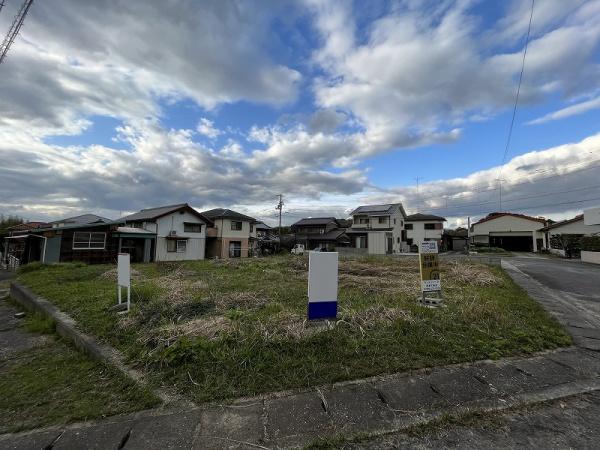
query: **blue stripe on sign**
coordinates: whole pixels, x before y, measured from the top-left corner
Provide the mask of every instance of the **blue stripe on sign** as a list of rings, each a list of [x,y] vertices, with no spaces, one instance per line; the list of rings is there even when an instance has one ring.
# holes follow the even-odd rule
[[[308,302],[308,320],[320,319],[336,318],[337,312],[337,301],[325,301],[321,302]]]

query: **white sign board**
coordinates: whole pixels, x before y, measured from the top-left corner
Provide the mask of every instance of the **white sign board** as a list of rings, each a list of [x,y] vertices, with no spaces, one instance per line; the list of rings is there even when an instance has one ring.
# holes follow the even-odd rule
[[[600,225],[600,207],[596,207],[598,208],[592,208],[584,210],[584,224],[587,225]]]
[[[438,253],[438,250],[437,241],[422,241],[420,245],[420,253]]]
[[[131,275],[130,266],[130,255],[126,253],[118,253],[118,285],[122,287],[130,287],[130,279]]]
[[[421,281],[421,290],[424,292],[441,291],[441,285],[437,241],[422,241],[419,247],[419,258]]]
[[[308,300],[308,319],[315,319],[335,318],[337,313],[338,273],[338,252],[309,252]]]

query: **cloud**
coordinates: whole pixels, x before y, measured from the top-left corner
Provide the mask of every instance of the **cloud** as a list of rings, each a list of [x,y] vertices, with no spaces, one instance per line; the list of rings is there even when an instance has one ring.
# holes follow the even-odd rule
[[[197,131],[201,134],[211,139],[215,138],[222,134],[222,131],[214,127],[214,122],[206,118],[201,118],[197,126]]]
[[[591,110],[600,108],[600,97],[598,97],[593,99],[578,103],[570,106],[547,114],[539,118],[527,122],[527,124],[532,125],[542,124],[548,122],[562,119],[576,115],[582,114]]]

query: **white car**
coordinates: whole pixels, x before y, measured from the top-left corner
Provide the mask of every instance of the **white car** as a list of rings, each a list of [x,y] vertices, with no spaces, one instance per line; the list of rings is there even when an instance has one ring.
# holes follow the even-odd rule
[[[304,254],[305,248],[303,244],[296,244],[292,250],[291,249],[291,254],[302,255]]]

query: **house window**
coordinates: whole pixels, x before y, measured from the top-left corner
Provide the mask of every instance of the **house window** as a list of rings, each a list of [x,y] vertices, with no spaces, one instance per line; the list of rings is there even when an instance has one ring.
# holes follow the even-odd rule
[[[93,249],[97,249],[101,250],[105,248],[106,233],[98,232],[74,232],[73,237],[73,250]]]
[[[358,224],[369,224],[369,219],[367,218],[359,218],[358,220]],[[356,221],[355,222],[356,224]]]
[[[139,228],[141,229],[143,225],[143,222],[131,222],[133,223],[128,223],[127,225],[132,228]]]
[[[404,226],[404,223],[401,219],[401,226]]]
[[[424,225],[424,229],[427,230],[432,230],[436,229],[436,224],[434,223],[425,223]]]
[[[186,252],[187,245],[187,241],[185,240],[180,240],[168,239],[167,242],[167,252],[171,252],[184,253]]]
[[[408,239],[407,240],[407,244],[409,245],[413,245],[413,240],[414,239],[410,238]]]
[[[413,224],[408,224],[408,223],[405,225],[405,229],[408,230],[413,230]]]
[[[396,224],[396,220],[394,217],[393,222],[395,226]]]
[[[378,218],[378,222],[379,224],[383,224],[387,223],[387,220],[388,218],[384,216]]]
[[[251,234],[254,230],[254,225],[252,224],[250,224],[250,232]]]
[[[201,233],[202,229],[202,224],[198,223],[184,223],[184,232],[195,233]]]
[[[241,257],[241,242],[239,241],[230,241],[229,246],[229,257],[232,258],[237,258]]]
[[[366,236],[360,236],[356,237],[356,248],[367,248],[367,240]]]
[[[400,243],[401,241],[400,237],[397,237],[397,243]]]
[[[242,222],[240,221],[231,221],[231,230],[239,231],[242,230]]]

